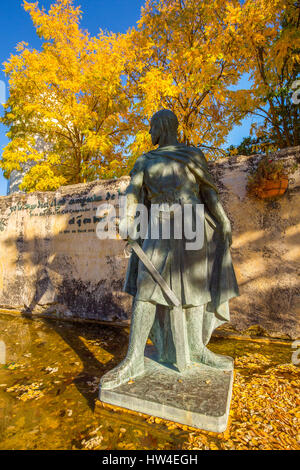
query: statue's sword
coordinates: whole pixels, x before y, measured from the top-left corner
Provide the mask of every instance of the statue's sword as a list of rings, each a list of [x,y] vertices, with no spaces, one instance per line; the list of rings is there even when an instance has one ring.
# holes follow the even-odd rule
[[[136,241],[130,241],[130,245],[138,257],[145,266],[153,278],[159,285],[164,293],[171,302],[173,306],[170,312],[172,333],[176,351],[176,361],[179,371],[182,372],[190,365],[190,356],[188,342],[185,313],[180,302],[177,297],[146,255],[140,246]]]

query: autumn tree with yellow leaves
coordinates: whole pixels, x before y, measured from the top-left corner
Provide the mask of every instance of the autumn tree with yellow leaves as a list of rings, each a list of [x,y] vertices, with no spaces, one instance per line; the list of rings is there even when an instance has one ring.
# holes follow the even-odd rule
[[[299,73],[299,52],[300,48],[299,21],[300,16],[299,3],[294,0],[247,0],[243,2],[236,0],[147,0],[138,25],[129,32],[127,38],[128,55],[127,72],[130,78],[131,95],[135,97],[134,107],[139,123],[145,122],[137,131],[136,138],[130,148],[136,156],[151,146],[147,130],[148,119],[160,107],[171,109],[180,117],[180,140],[184,143],[203,147],[208,157],[216,158],[223,153],[222,148],[228,134],[234,124],[240,124],[243,118],[251,114],[258,118],[252,129],[258,139],[270,142],[277,148],[292,145],[299,145],[299,106],[292,104],[292,85]],[[231,85],[236,85],[243,72],[248,72],[253,83],[250,90],[233,90]]]
[[[233,125],[240,122],[239,96],[230,90],[230,86],[236,84],[245,69],[245,62],[238,38],[239,19],[232,15],[234,8],[239,6],[239,1],[209,0],[146,0],[138,26],[129,31],[126,38],[127,44],[127,57],[126,72],[129,77],[129,95],[135,98],[133,106],[139,125],[135,139],[131,147],[133,154],[138,155],[152,146],[148,134],[148,121],[152,114],[160,108],[172,109],[179,118],[180,124],[179,130],[180,141],[190,145],[201,145],[211,151],[214,156],[220,155],[221,147]]]
[[[57,0],[47,13],[35,3],[24,2],[24,7],[30,14],[38,34],[43,40],[42,51],[33,50],[25,42],[18,45],[16,54],[11,56],[5,65],[5,72],[9,75],[10,96],[5,106],[6,110],[3,121],[9,128],[8,136],[11,140],[4,150],[1,165],[7,177],[13,169],[20,170],[25,161],[37,162],[24,177],[22,188],[27,191],[40,190],[53,190],[62,185],[79,183],[110,175],[118,175],[124,166],[124,155],[121,149],[124,143],[124,139],[130,130],[127,117],[129,103],[122,85],[123,60],[114,49],[118,36],[111,34],[106,36],[101,30],[97,37],[92,37],[79,27],[81,12],[79,8],[75,8],[72,0]]]
[[[35,3],[24,2],[24,7],[29,13],[43,44],[41,51],[34,50],[24,43],[18,45],[17,54],[12,55],[5,65],[5,70],[9,77],[10,95],[2,121],[9,127],[9,143],[4,150],[0,165],[8,178],[13,169],[20,169],[28,161],[36,163],[24,177],[22,188],[27,191],[55,189],[61,185],[119,176],[129,171],[138,156],[152,147],[149,134],[149,121],[154,112],[162,108],[172,109],[180,119],[179,138],[181,142],[203,148],[208,158],[217,158],[226,152],[222,149],[231,128],[249,114],[256,115],[260,121],[252,126],[258,140],[266,140],[280,147],[299,144],[299,107],[291,102],[292,87],[299,71],[299,2],[290,0],[146,0],[137,26],[123,35],[104,34],[101,30],[97,38],[80,29],[81,10],[70,0],[57,0],[47,13]],[[254,84],[250,90],[232,90],[244,72],[249,72]]]
[[[243,6],[237,6],[235,13],[239,18],[239,34],[242,42],[241,46],[245,51],[247,59],[247,69],[253,82],[251,89],[242,91],[243,96],[240,103],[240,110],[246,114],[255,116],[257,120],[252,126],[252,132],[255,136],[258,143],[256,150],[262,146],[262,150],[283,148],[300,145],[300,108],[296,90],[300,90],[300,2],[293,0],[247,0]]]

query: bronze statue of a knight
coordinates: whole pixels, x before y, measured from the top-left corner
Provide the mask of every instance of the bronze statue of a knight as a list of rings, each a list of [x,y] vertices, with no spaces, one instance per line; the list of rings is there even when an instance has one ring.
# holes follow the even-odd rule
[[[152,117],[150,130],[153,146],[159,145],[157,149],[144,154],[138,158],[130,174],[131,180],[126,192],[127,200],[127,214],[119,226],[133,224],[136,213],[137,204],[143,204],[151,210],[154,204],[169,204],[190,205],[192,220],[196,215],[194,208],[198,205],[204,205],[204,221],[203,242],[201,248],[187,249],[185,236],[179,239],[174,236],[153,238],[149,236],[136,242],[148,263],[144,263],[139,256],[138,249],[132,252],[128,267],[125,285],[125,291],[133,296],[133,305],[128,353],[122,363],[102,377],[100,385],[102,389],[112,389],[144,373],[144,351],[148,337],[152,340],[156,348],[160,362],[168,364],[179,363],[180,340],[191,364],[204,364],[216,369],[232,370],[233,362],[231,358],[213,353],[206,347],[213,332],[220,325],[229,321],[229,300],[239,295],[238,288],[230,254],[231,236],[231,225],[219,199],[217,188],[210,174],[206,160],[200,149],[179,143],[177,139],[178,120],[173,112],[165,109],[158,112]],[[172,325],[172,314],[174,305],[167,294],[170,290],[174,293],[184,317],[185,329],[175,331]],[[152,273],[149,265],[154,269]]]

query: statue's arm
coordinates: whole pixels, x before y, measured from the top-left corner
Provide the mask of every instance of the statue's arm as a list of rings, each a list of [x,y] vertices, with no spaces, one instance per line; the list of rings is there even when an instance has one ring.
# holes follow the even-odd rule
[[[207,185],[203,185],[200,190],[201,194],[208,209],[211,214],[216,220],[220,225],[224,241],[228,240],[230,245],[232,244],[232,240],[231,225],[217,194],[216,191]]]
[[[131,173],[131,180],[129,185],[127,188],[126,193],[127,213],[127,217],[134,218],[136,213],[136,208],[141,199],[141,192],[143,184],[143,170],[139,168],[134,168]]]
[[[141,195],[143,184],[144,177],[143,162],[141,156],[137,161],[134,167],[130,173],[131,179],[126,191],[125,195],[126,199],[126,203],[125,216],[120,221],[119,232],[123,239],[128,239],[128,231],[133,224],[136,212],[137,206],[141,201]]]

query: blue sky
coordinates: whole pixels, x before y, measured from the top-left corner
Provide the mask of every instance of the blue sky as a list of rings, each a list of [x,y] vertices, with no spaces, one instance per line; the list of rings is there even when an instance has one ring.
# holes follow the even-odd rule
[[[76,0],[75,4],[80,5],[83,12],[83,16],[81,25],[83,29],[87,29],[93,36],[98,33],[99,28],[109,30],[115,32],[125,32],[130,27],[135,25],[140,16],[140,10],[145,0]],[[18,42],[24,41],[28,42],[31,47],[39,48],[41,42],[36,33],[29,15],[23,9],[22,4],[22,0],[8,0],[7,2],[1,1],[0,13],[0,29],[2,36],[0,43],[0,58],[1,64],[9,58],[10,54],[15,52],[15,48]],[[248,135],[251,123],[250,119],[245,119],[242,126],[238,126],[232,130],[228,137],[227,141],[228,145],[240,143],[243,137]],[[1,153],[8,140],[5,135],[7,129],[2,125],[0,125],[0,145]],[[7,181],[0,172],[0,195],[6,195]],[[54,0],[40,0],[39,4],[44,6],[47,10]],[[248,88],[248,81],[246,75],[239,84],[240,88]],[[7,80],[3,72],[1,66],[0,80],[5,82],[7,96]],[[0,86],[0,96],[1,94],[1,84]]]

